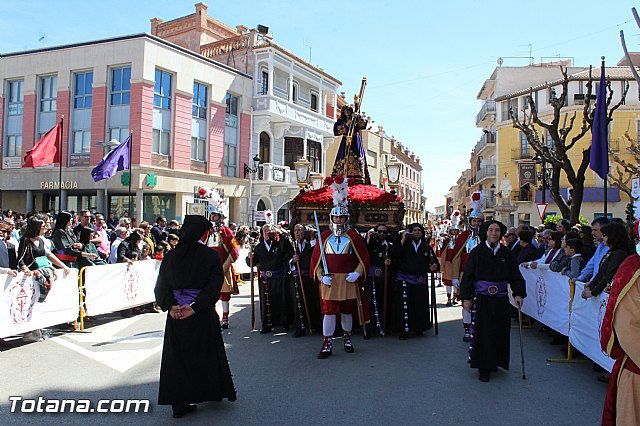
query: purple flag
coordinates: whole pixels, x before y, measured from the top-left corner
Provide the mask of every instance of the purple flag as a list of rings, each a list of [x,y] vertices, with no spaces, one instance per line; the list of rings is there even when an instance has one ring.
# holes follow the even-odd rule
[[[130,169],[129,147],[130,145],[130,135],[124,142],[108,153],[92,171],[91,174],[95,182],[113,177],[117,171]]]
[[[590,155],[590,168],[598,174],[603,180],[607,177],[609,170],[608,145],[608,124],[606,98],[605,66],[603,60],[601,68],[601,74],[600,81],[597,93],[597,97],[592,126],[592,139]]]

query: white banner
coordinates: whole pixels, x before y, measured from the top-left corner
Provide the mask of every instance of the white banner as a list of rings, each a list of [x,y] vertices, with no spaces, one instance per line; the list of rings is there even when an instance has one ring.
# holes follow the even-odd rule
[[[85,303],[87,315],[98,315],[121,310],[154,302],[155,300],[154,290],[161,261],[156,260],[146,260],[135,262],[131,265],[122,263],[87,267],[85,271],[84,284],[85,292]]]
[[[547,269],[526,269],[521,266],[520,271],[525,279],[527,296],[523,302],[522,312],[530,316],[565,336],[569,336],[569,312],[570,290],[568,278],[556,272],[553,272]],[[511,301],[513,305],[513,300],[510,292]]]
[[[0,338],[2,338],[73,321],[77,319],[79,312],[78,274],[77,269],[71,269],[71,274],[62,277],[63,270],[55,270],[59,278],[54,281],[51,289],[43,302],[38,302],[40,291],[39,284],[30,277],[26,277],[20,272],[15,278],[5,274],[0,274],[0,282],[3,286],[0,295]]]
[[[592,297],[586,300],[581,297],[581,294],[584,289],[584,283],[577,282],[575,292],[572,308],[570,323],[570,342],[575,348],[605,369],[611,371],[615,360],[613,360],[601,350],[600,339],[600,329],[607,306],[609,296],[606,292],[602,292],[598,297]]]
[[[238,248],[239,255],[237,261],[233,263],[234,271],[235,269],[236,274],[248,274],[251,272],[251,268],[246,264],[246,259],[250,252],[250,248]],[[254,269],[255,271],[255,266]]]

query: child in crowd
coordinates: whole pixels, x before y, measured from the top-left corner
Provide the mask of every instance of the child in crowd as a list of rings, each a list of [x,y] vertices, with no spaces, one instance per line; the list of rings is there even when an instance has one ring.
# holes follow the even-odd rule
[[[155,248],[155,252],[153,258],[157,260],[162,260],[164,256],[165,248],[163,244],[158,244]]]
[[[581,264],[583,263],[581,254],[582,246],[582,241],[579,239],[568,239],[565,244],[565,255],[569,258],[569,262],[568,266],[564,267],[561,272],[564,276],[565,275],[570,278],[577,278],[580,274],[581,269],[583,265]]]

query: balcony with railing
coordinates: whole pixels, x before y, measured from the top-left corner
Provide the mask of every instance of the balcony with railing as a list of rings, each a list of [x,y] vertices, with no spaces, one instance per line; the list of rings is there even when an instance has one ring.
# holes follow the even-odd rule
[[[491,121],[495,121],[496,111],[496,105],[495,101],[486,101],[482,106],[480,111],[476,117],[476,127],[485,127],[489,125]]]
[[[262,182],[272,184],[281,184],[288,185],[297,183],[295,175],[295,170],[291,170],[288,166],[282,166],[269,163],[263,163],[259,165],[257,175],[255,176],[254,183],[258,184]]]
[[[524,150],[520,148],[513,148],[511,152],[511,157],[512,161],[525,160],[529,160],[533,158],[534,154],[533,150],[530,149]]]
[[[497,198],[494,194],[493,196],[487,196],[485,197],[484,208],[486,210],[495,208],[495,207],[497,203]]]
[[[496,174],[496,165],[486,165],[481,167],[480,167],[476,173],[474,179],[474,183],[478,183],[485,179],[490,178],[495,178]]]
[[[476,144],[474,148],[475,155],[479,155],[482,150],[488,146],[495,146],[496,140],[496,134],[489,132],[483,132],[483,133],[480,139]]]

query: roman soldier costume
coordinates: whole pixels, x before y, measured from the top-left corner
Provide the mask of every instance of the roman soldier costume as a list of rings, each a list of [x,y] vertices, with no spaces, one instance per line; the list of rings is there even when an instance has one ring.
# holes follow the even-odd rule
[[[360,322],[364,325],[366,303],[362,301],[364,297],[361,286],[366,278],[370,266],[369,255],[364,242],[356,231],[349,229],[349,221],[347,181],[341,176],[336,176],[333,185],[335,206],[330,213],[330,223],[331,229],[322,232],[318,243],[314,248],[311,260],[311,274],[316,280],[320,287],[321,309],[323,316],[323,332],[324,340],[318,358],[323,359],[329,357],[332,353],[332,345],[331,341],[336,325],[336,315],[340,314],[345,352],[354,352],[351,335],[354,314],[360,316]],[[362,302],[359,306],[358,299]]]
[[[639,254],[633,254],[623,261],[618,270],[610,289],[607,307],[601,327],[601,349],[616,361],[612,370],[602,416],[602,425],[609,426],[638,424],[640,420],[640,341],[638,337],[640,330],[637,319],[640,308],[640,258]],[[635,227],[636,239],[638,236],[638,220],[636,220]],[[636,251],[640,252],[640,247],[636,245]]]
[[[442,279],[447,291],[447,307],[455,303],[458,296],[459,288],[459,282],[462,272],[462,264],[463,254],[469,234],[468,230],[461,232],[460,225],[461,215],[459,210],[455,210],[451,216],[451,223],[448,234],[443,241],[439,257],[442,268]]]
[[[232,294],[239,294],[237,279],[233,265],[238,258],[239,254],[239,245],[231,229],[224,225],[224,221],[226,206],[224,199],[214,188],[206,192],[205,196],[211,199],[209,202],[210,220],[213,224],[213,229],[208,242],[208,246],[212,247],[218,253],[223,267],[224,279],[220,294],[220,299],[223,310],[223,314],[221,324],[223,329],[228,329],[229,325],[229,320],[230,300]]]

